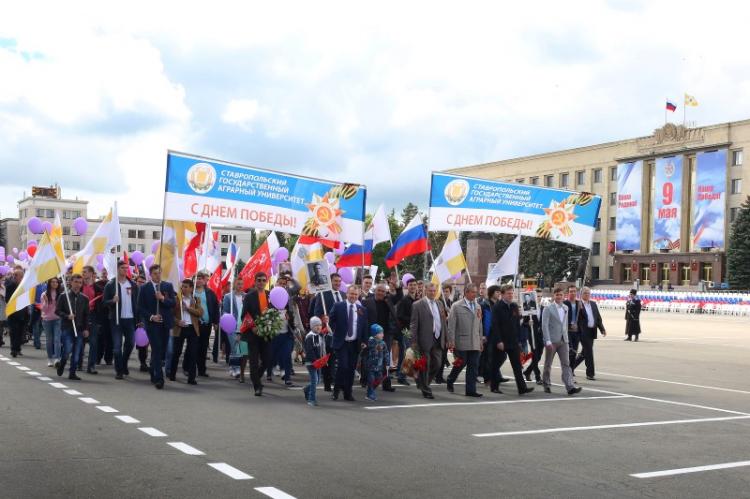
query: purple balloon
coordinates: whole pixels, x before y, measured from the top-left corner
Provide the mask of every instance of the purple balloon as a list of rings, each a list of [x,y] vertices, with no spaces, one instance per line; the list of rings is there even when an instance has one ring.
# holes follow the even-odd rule
[[[143,347],[148,346],[149,342],[147,334],[144,328],[140,327],[135,330],[135,344],[139,347]]]
[[[26,261],[28,258],[28,253],[25,251],[20,251],[18,256],[21,261]]]
[[[155,259],[154,255],[148,255],[145,259],[144,263],[148,269],[154,262],[154,258]]]
[[[348,289],[349,285],[348,285],[342,281],[344,280],[342,280],[339,286],[339,291],[342,293],[346,293]]]
[[[140,266],[141,264],[144,260],[145,256],[144,255],[141,251],[135,250],[130,256],[130,258],[136,266]]]
[[[102,272],[104,270],[104,266],[102,262],[98,263],[97,262],[96,269],[98,272]]]
[[[73,225],[74,229],[78,235],[85,235],[88,227],[88,223],[85,218],[79,217],[74,220]]]
[[[12,253],[17,255],[18,253],[18,248],[14,247],[12,249]]]
[[[329,273],[332,274],[337,272],[337,267],[335,265],[331,264],[330,266],[329,264]]]
[[[289,295],[286,289],[277,286],[270,291],[269,296],[271,303],[276,309],[280,310],[284,309],[287,305],[289,300]]]
[[[346,285],[351,284],[354,280],[354,273],[352,269],[348,267],[343,268],[339,269],[339,273],[341,277],[343,283],[348,284]]]
[[[13,256],[11,255],[7,255],[6,258],[6,262],[11,264],[14,263],[15,260]]]
[[[6,257],[5,254],[0,254],[0,263],[4,262],[6,261]]]
[[[4,276],[5,275],[9,272],[10,269],[11,268],[6,265],[2,265],[1,267],[0,265],[0,276]]]
[[[236,331],[237,321],[235,317],[232,314],[226,313],[221,316],[219,324],[222,330],[228,333],[232,333]]]
[[[329,264],[334,264],[335,262],[335,254],[332,252],[326,252],[324,255],[324,257]]]
[[[157,252],[159,245],[159,241],[156,241],[152,244],[151,249],[151,253],[155,254]]]
[[[101,254],[97,254],[96,257],[97,262],[101,264],[104,260],[104,255],[100,253]]]
[[[29,231],[34,234],[39,234],[43,232],[43,225],[41,220],[37,217],[31,217],[28,222],[27,225]]]
[[[273,259],[274,263],[278,263],[287,261],[289,257],[289,253],[288,249],[284,247],[279,247],[275,252],[273,256]]]
[[[37,241],[32,239],[27,242],[27,247],[33,246],[37,246],[38,245]]]
[[[51,233],[53,228],[53,224],[51,222],[47,221],[46,221],[44,222],[43,223],[43,231],[49,233]]]
[[[411,273],[407,273],[402,276],[402,286],[405,287],[407,286],[407,282],[412,279],[414,279],[414,277]]]

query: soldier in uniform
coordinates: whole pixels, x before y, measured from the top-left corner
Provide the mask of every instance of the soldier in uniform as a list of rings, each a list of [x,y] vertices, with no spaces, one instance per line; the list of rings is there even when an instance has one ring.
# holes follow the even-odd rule
[[[627,336],[624,341],[632,341],[632,336],[635,336],[635,341],[637,341],[641,332],[640,322],[641,302],[637,296],[637,292],[635,289],[631,289],[629,298],[626,304],[626,311],[625,315],[626,323],[625,333]]]

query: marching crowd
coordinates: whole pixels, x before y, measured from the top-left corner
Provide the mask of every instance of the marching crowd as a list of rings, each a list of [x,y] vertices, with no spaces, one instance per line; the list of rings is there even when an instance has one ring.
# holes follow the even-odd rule
[[[79,372],[97,376],[99,364],[113,365],[116,380],[129,376],[129,360],[136,347],[141,371],[149,371],[152,384],[159,390],[182,373],[193,386],[199,377],[208,377],[206,358],[227,363],[230,376],[244,384],[247,365],[254,395],[263,396],[264,381],[272,381],[276,367],[286,386],[293,386],[294,364],[305,364],[310,380],[303,390],[308,405],[317,406],[316,388],[320,383],[333,400],[353,401],[353,386],[357,377],[369,400],[377,400],[377,387],[388,393],[414,382],[424,398],[433,399],[431,385],[445,383],[449,392],[454,392],[458,377],[465,370],[465,396],[481,398],[479,377],[493,394],[501,394],[500,385],[511,380],[501,375],[502,366],[509,362],[519,396],[532,391],[531,380],[551,393],[551,368],[556,356],[559,360],[563,384],[569,396],[580,392],[574,372],[583,362],[587,380],[595,380],[594,343],[599,333],[607,335],[602,318],[588,288],[553,288],[552,297],[542,299],[540,305],[516,302],[513,287],[465,284],[461,298],[448,283],[440,290],[432,283],[410,278],[401,283],[395,271],[380,283],[365,275],[361,283],[342,288],[339,274],[331,274],[332,290],[310,295],[287,272],[277,276],[273,286],[285,289],[289,298],[281,308],[272,301],[268,274],[257,273],[250,289],[243,289],[243,280],[235,280],[220,298],[207,286],[208,274],[199,271],[194,280],[184,279],[177,288],[161,279],[160,265],[152,265],[147,276],[128,277],[128,263],[119,261],[115,277],[98,276],[92,267],[85,267],[80,275],[67,272],[65,285],[56,277],[37,289],[35,304],[4,317],[4,305],[23,278],[24,270],[19,265],[0,284],[0,321],[9,329],[11,356],[20,356],[28,334],[36,349],[41,349],[41,332],[45,332],[48,363],[61,377],[67,368],[69,380],[79,380]],[[633,290],[626,313],[628,338],[638,339],[640,304]],[[220,327],[220,317],[231,313],[233,332]],[[136,346],[139,327],[144,329],[149,343]],[[274,314],[279,320],[269,322],[268,317]],[[272,323],[272,334],[263,331]]]

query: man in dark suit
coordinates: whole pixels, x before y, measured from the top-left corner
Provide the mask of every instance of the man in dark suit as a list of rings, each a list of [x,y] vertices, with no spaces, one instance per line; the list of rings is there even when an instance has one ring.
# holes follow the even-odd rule
[[[366,309],[359,303],[359,287],[353,284],[348,288],[346,301],[336,303],[330,312],[330,316],[325,318],[333,332],[332,347],[336,354],[337,363],[336,378],[332,398],[337,401],[340,392],[344,392],[344,400],[353,401],[352,388],[357,359],[361,350],[366,347],[369,337],[367,333],[368,321]]]
[[[174,324],[173,309],[176,303],[175,298],[175,293],[172,283],[161,281],[161,266],[155,263],[149,269],[151,282],[145,284],[140,290],[138,298],[138,315],[140,323],[146,324],[146,330],[151,348],[151,381],[157,389],[162,389],[164,385],[164,371],[162,366],[164,361],[169,335]]]
[[[199,271],[196,276],[194,295],[201,303],[203,311],[203,315],[199,318],[200,322],[200,334],[198,339],[196,363],[198,376],[203,377],[208,377],[206,364],[206,360],[212,328],[220,338],[221,333],[218,325],[220,316],[219,311],[219,303],[216,294],[206,286],[208,280],[210,276],[204,271]]]
[[[270,364],[271,360],[271,343],[256,334],[254,327],[244,334],[243,341],[247,341],[248,345],[251,379],[256,396],[262,396],[263,387],[261,379],[262,375]],[[248,314],[254,321],[269,308],[269,293],[265,290],[268,279],[267,274],[258,271],[255,275],[254,289],[248,291],[243,300],[242,316],[243,320]]]
[[[568,312],[567,316],[569,321],[568,327],[569,345],[569,363],[571,368],[573,372],[576,359],[578,355],[578,350],[580,343],[580,331],[578,325],[578,321],[580,316],[581,302],[577,298],[577,289],[576,285],[570,285],[567,290],[568,294],[567,298],[563,303],[568,308]]]
[[[412,348],[427,358],[427,370],[419,373],[417,377],[417,385],[424,397],[430,399],[434,398],[429,385],[442,367],[442,354],[447,345],[448,329],[446,321],[446,312],[442,303],[437,299],[437,289],[434,283],[428,281],[424,288],[425,296],[413,303],[411,310],[410,328]]]
[[[381,283],[376,286],[374,294],[365,300],[363,304],[367,312],[368,322],[368,332],[373,324],[379,324],[384,329],[384,339],[386,347],[382,388],[385,391],[395,391],[392,384],[388,368],[391,360],[390,351],[396,327],[396,313],[395,308],[387,296],[387,292],[385,283]]]
[[[128,361],[134,345],[134,333],[136,326],[137,308],[139,289],[135,282],[127,277],[128,263],[124,261],[118,261],[117,274],[106,285],[103,292],[102,305],[108,308],[108,317],[110,324],[112,339],[116,379],[122,380],[124,376],[129,375]]]
[[[518,305],[513,301],[514,291],[512,285],[505,285],[500,288],[501,298],[494,306],[492,313],[492,327],[489,341],[490,359],[491,391],[499,394],[499,366],[503,351],[506,353],[513,370],[519,394],[520,395],[533,391],[533,387],[527,387],[524,379],[520,357],[519,335],[521,315]]]
[[[606,332],[596,303],[590,299],[591,292],[588,287],[583,287],[581,291],[581,309],[578,318],[578,328],[580,332],[580,339],[582,347],[582,352],[577,357],[574,364],[571,364],[571,371],[583,362],[585,362],[587,380],[595,381],[594,353],[593,351],[594,341],[597,337],[598,330],[606,337]]]

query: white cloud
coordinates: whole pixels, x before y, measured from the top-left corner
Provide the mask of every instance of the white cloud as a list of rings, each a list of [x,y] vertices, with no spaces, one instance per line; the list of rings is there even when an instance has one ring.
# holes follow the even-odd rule
[[[233,99],[228,102],[224,111],[221,117],[225,123],[234,124],[238,125],[244,128],[249,129],[252,122],[256,117],[258,113],[258,101],[251,99]]]

